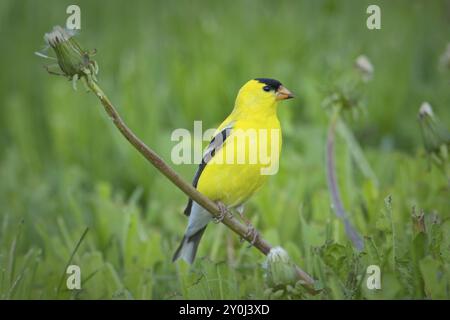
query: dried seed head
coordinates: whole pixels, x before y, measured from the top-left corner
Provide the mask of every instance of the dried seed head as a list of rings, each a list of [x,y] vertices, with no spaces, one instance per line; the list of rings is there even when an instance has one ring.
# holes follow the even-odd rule
[[[415,207],[413,207],[412,211],[412,216],[413,226],[415,233],[424,233],[426,232],[425,217],[424,212],[422,209],[417,215]]]

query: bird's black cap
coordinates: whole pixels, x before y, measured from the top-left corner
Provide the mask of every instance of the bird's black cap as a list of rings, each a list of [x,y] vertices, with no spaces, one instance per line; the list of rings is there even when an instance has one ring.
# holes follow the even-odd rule
[[[272,89],[276,91],[282,85],[278,80],[267,78],[256,78],[255,80],[260,82],[261,83],[265,84],[271,88]]]

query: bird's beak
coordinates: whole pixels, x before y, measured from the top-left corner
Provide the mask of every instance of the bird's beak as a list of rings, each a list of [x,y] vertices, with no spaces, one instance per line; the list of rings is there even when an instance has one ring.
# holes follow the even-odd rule
[[[280,86],[276,92],[276,100],[283,100],[293,98],[294,96],[288,89],[283,86]]]

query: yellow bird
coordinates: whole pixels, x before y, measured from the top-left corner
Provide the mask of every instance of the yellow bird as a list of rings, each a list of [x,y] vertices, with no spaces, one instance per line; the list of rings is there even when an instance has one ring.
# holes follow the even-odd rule
[[[264,183],[269,175],[276,173],[281,149],[281,129],[277,114],[277,107],[279,101],[293,97],[292,93],[277,80],[265,78],[257,78],[247,82],[238,93],[233,111],[222,123],[216,131],[205,153],[193,180],[193,185],[199,191],[217,203],[221,209],[228,208],[237,208],[242,215],[243,205]],[[173,262],[180,258],[191,264],[193,263],[199,243],[207,225],[214,218],[202,207],[190,199],[184,212],[189,218],[188,225],[181,243],[173,257]]]

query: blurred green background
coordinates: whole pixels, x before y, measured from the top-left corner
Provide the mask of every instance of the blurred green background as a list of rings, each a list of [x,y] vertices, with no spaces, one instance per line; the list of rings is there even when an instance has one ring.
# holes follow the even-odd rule
[[[450,37],[450,1],[267,1],[247,0],[243,1],[79,1],[82,28],[78,40],[86,48],[99,50],[95,58],[100,65],[99,83],[136,134],[170,162],[171,132],[177,128],[193,129],[193,120],[202,120],[204,129],[217,126],[231,110],[240,85],[255,77],[277,78],[298,96],[279,110],[284,136],[281,170],[248,204],[247,214],[269,242],[285,247],[295,261],[318,280],[323,292],[315,297],[305,293],[294,297],[311,299],[450,298],[450,209],[448,178],[426,160],[416,113],[422,101],[430,101],[436,114],[448,128],[450,121],[450,72],[438,66]],[[66,78],[49,76],[41,66],[48,63],[33,54],[44,46],[43,35],[55,25],[65,25],[67,7],[74,1],[6,1],[0,1],[0,35],[2,39],[0,71],[0,298],[159,299],[184,298],[214,299],[267,298],[262,254],[244,244],[222,225],[210,225],[200,246],[198,258],[192,269],[183,263],[170,262],[187,222],[182,213],[187,197],[156,172],[119,134],[94,96],[84,91],[81,83],[75,92]],[[368,56],[375,68],[373,79],[364,85],[362,113],[347,121],[377,178],[362,175],[343,136],[337,138],[337,172],[345,206],[359,232],[367,238],[365,252],[354,251],[331,207],[325,172],[325,145],[329,114],[323,106],[324,99],[337,88],[345,90],[349,79],[355,76],[354,61],[362,53]],[[71,261],[82,269],[82,290],[65,290],[65,267],[86,226],[90,228]],[[365,286],[366,267],[377,263],[382,271],[382,290],[371,291]],[[382,30],[367,30],[366,26],[368,4],[380,5]],[[426,233],[415,232],[412,207],[425,212]],[[183,164],[174,168],[190,181],[197,166]]]

